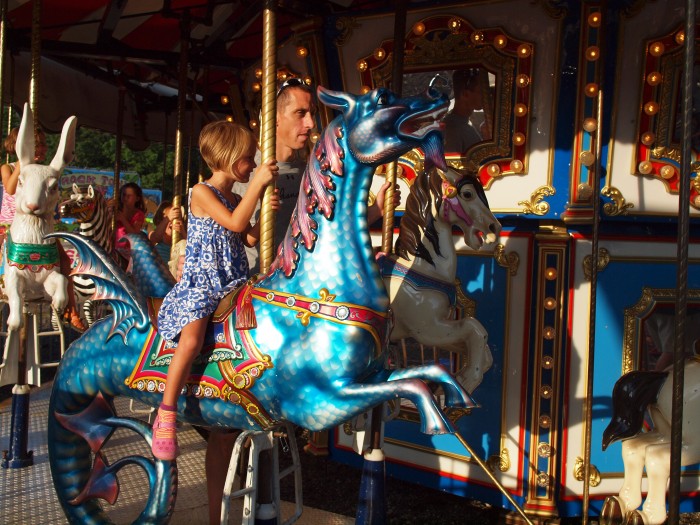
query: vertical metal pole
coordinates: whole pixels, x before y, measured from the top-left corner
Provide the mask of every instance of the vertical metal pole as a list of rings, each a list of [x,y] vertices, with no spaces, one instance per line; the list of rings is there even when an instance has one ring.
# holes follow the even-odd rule
[[[677,239],[677,290],[675,308],[675,330],[673,372],[672,418],[671,425],[671,447],[669,493],[669,508],[668,523],[678,523],[680,502],[680,478],[682,439],[684,374],[685,356],[685,327],[687,311],[689,222],[689,211],[691,156],[692,112],[693,102],[693,76],[695,41],[695,0],[687,0],[686,11],[685,43],[683,76],[682,125],[682,150],[680,170],[679,205],[679,213]]]
[[[604,66],[600,66],[597,79],[599,87],[596,104],[596,118],[597,124],[595,136],[595,161],[592,167],[591,179],[593,212],[591,251],[592,255],[589,312],[589,327],[586,378],[586,389],[587,403],[585,403],[584,428],[584,448],[583,455],[584,459],[582,517],[582,524],[587,525],[588,521],[590,492],[592,421],[592,405],[594,381],[596,328],[597,296],[598,266],[600,210],[600,188],[602,160],[602,145],[604,77],[602,71]],[[605,45],[607,34],[603,34],[600,40],[601,56],[599,63],[603,64]],[[603,17],[607,17],[607,1],[602,1],[601,6],[601,13]]]
[[[185,117],[185,110],[187,89],[190,27],[190,19],[189,12],[185,11],[182,16],[180,29],[181,33],[180,50],[178,96],[177,121],[175,147],[173,194],[173,206],[177,208],[182,205],[183,179],[183,157]],[[171,246],[175,246],[180,241],[181,237],[179,232],[173,229]]]
[[[0,116],[5,106],[4,92],[5,78],[6,44],[7,20],[7,8],[8,0],[0,0]],[[11,113],[11,109],[8,105],[8,112]]]
[[[276,24],[276,0],[265,0],[263,14],[262,95],[260,142],[262,163],[276,158],[276,88],[277,82],[276,53],[277,47]],[[274,471],[274,461],[270,450],[265,450],[259,456],[260,476],[258,480],[257,494],[256,525],[278,524],[279,509],[275,508],[274,501],[275,489],[272,485],[276,477]],[[269,185],[265,191],[261,205],[260,226],[259,261],[261,274],[267,272],[274,258],[274,229],[275,213],[268,203],[274,191],[274,185]]]
[[[263,15],[262,93],[261,126],[260,136],[261,140],[261,158],[263,163],[276,158],[276,85],[277,81],[276,66],[276,2],[272,0],[266,0]],[[274,192],[274,186],[270,185],[266,188],[261,207],[259,252],[260,270],[263,274],[267,272],[274,258],[274,228],[275,212],[269,207],[269,200]]]
[[[385,459],[382,447],[383,404],[372,408],[370,423],[370,435],[371,441],[369,449],[364,454],[364,460],[356,519],[356,525],[380,525],[386,523],[386,506],[385,483],[386,476]],[[392,84],[391,89],[400,97],[402,93],[403,69],[403,62],[405,42],[407,4],[405,0],[397,0],[395,7],[393,56],[392,69]],[[386,178],[390,184],[385,193],[382,227],[382,251],[388,254],[392,252],[394,220],[394,199],[398,161],[396,160],[388,164]]]
[[[3,456],[2,466],[6,468],[19,468],[33,465],[33,454],[26,451],[28,431],[29,405],[29,388],[26,377],[27,373],[26,355],[27,351],[27,326],[29,321],[27,312],[22,312],[23,318],[23,324],[19,332],[18,365],[18,374],[17,381],[12,391],[13,397],[12,408],[10,450]],[[34,0],[32,15],[31,57],[30,106],[34,116],[34,131],[36,131],[39,119],[38,109],[40,71],[41,29],[40,21],[41,17],[41,0]]]
[[[114,171],[113,188],[114,208],[115,212],[111,217],[111,231],[116,232],[116,210],[118,210],[120,205],[120,189],[121,159],[123,135],[124,106],[125,96],[125,87],[120,83],[118,94],[117,123],[117,130],[115,148],[115,156]]]
[[[31,65],[30,88],[30,105],[34,118],[34,127],[36,132],[39,121],[40,74],[41,52],[41,0],[33,0],[32,17],[31,50]]]
[[[21,468],[33,465],[33,451],[27,451],[28,439],[30,389],[26,382],[27,370],[26,352],[27,346],[27,333],[29,322],[29,316],[25,310],[22,314],[22,325],[19,331],[18,356],[18,377],[12,391],[12,409],[9,450],[3,452],[2,467],[7,468]]]

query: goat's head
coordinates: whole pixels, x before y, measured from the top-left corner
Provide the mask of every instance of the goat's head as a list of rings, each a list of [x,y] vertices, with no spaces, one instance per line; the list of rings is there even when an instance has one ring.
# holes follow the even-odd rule
[[[28,214],[40,216],[53,215],[59,199],[59,192],[58,179],[65,165],[71,161],[74,155],[77,120],[75,116],[70,116],[64,124],[59,145],[55,156],[49,165],[35,164],[35,139],[33,115],[29,105],[25,103],[23,116],[19,131],[16,147],[17,156],[20,163],[20,174],[15,195],[16,201],[16,212],[22,214]]]

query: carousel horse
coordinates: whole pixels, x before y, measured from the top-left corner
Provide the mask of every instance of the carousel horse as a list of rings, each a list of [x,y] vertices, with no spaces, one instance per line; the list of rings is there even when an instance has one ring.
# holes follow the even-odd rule
[[[64,166],[73,159],[77,119],[71,116],[64,124],[57,152],[49,165],[35,164],[35,140],[33,114],[26,103],[16,145],[16,150],[21,169],[15,194],[16,214],[9,230],[3,250],[4,280],[3,291],[7,298],[10,310],[7,323],[8,331],[17,330],[22,324],[23,304],[26,298],[50,299],[53,309],[60,314],[66,306],[68,299],[67,291],[68,283],[67,278],[61,274],[57,240],[45,239],[46,235],[54,231],[54,213],[59,200],[59,178]]]
[[[457,380],[472,394],[493,362],[487,342],[487,332],[479,321],[469,315],[456,320],[457,286],[456,281],[457,257],[452,230],[455,225],[462,231],[465,244],[477,251],[486,243],[494,242],[501,231],[501,225],[491,212],[483,187],[476,175],[450,168],[443,172],[437,169],[425,170],[415,179],[408,197],[395,248],[395,255],[388,257],[380,255],[378,261],[395,317],[391,340],[396,341],[411,337],[423,345],[436,347],[465,355],[466,363],[457,373]]]
[[[366,214],[370,183],[377,165],[389,162],[416,147],[423,147],[429,162],[445,168],[439,121],[447,109],[448,99],[429,88],[426,95],[400,99],[383,88],[359,96],[318,88],[318,100],[341,113],[328,125],[314,148],[301,181],[301,191],[285,237],[267,274],[258,276],[223,300],[209,323],[202,352],[194,364],[178,404],[178,420],[206,427],[268,430],[286,421],[314,431],[328,430],[389,399],[406,398],[415,404],[422,417],[421,431],[430,434],[453,432],[455,427],[436,404],[427,381],[442,385],[448,406],[473,407],[475,402],[444,368],[435,364],[399,370],[388,368],[386,347],[390,325],[389,300],[372,253]],[[65,353],[54,380],[49,412],[49,459],[57,495],[70,522],[99,523],[107,519],[97,498],[114,501],[118,494],[117,472],[128,464],[140,464],[149,479],[150,494],[138,522],[160,523],[169,520],[176,493],[176,464],[133,455],[108,463],[103,447],[117,427],[130,428],[150,443],[151,429],[145,422],[116,416],[111,398],[125,395],[155,407],[160,401],[174,345],[163,340],[154,325],[156,303],[143,295],[100,246],[75,234],[58,234],[77,246],[80,264],[74,271],[94,278],[100,298],[109,301],[115,314],[92,325]],[[152,261],[153,251],[131,252],[136,270]],[[148,278],[153,282],[168,278],[154,271]]]
[[[666,493],[670,472],[672,398],[673,394],[673,382],[669,372],[633,371],[622,376],[616,383],[613,390],[613,417],[604,432],[602,446],[604,451],[613,441],[622,440],[622,455],[624,467],[623,485],[618,495],[606,498],[601,514],[600,525],[661,525],[667,520]],[[681,452],[681,467],[700,462],[700,419],[696,415],[700,409],[700,397],[697,392],[700,381],[700,361],[696,358],[691,358],[686,361],[684,370],[682,447]],[[641,432],[647,407],[653,422],[653,430],[646,432]],[[647,496],[642,505],[642,478],[645,467],[648,481]]]
[[[121,257],[113,248],[113,235],[106,200],[101,192],[97,191],[91,185],[82,190],[78,185],[73,184],[70,198],[60,203],[59,208],[59,213],[62,218],[74,219],[78,224],[78,231],[82,236],[92,239],[116,260]],[[97,303],[90,299],[95,293],[95,285],[92,279],[76,274],[73,278],[74,289],[78,302],[82,304],[82,312],[88,325],[93,324],[96,319],[102,316],[98,312]]]

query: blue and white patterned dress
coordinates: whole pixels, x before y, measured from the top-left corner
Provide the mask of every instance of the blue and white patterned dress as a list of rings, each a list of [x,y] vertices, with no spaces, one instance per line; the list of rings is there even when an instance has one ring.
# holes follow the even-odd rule
[[[241,234],[226,229],[210,217],[196,217],[189,211],[185,260],[182,278],[166,296],[161,306],[158,316],[158,331],[167,340],[176,340],[184,326],[213,313],[221,299],[231,291],[245,282],[248,278],[249,266]],[[231,203],[214,187],[204,182],[231,212],[242,198],[236,194],[236,204]]]

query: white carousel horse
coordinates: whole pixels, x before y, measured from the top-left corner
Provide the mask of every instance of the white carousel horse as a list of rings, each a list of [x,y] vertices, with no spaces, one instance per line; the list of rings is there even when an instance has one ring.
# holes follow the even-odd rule
[[[487,342],[487,332],[481,323],[473,317],[454,318],[457,295],[456,275],[457,257],[452,231],[454,225],[461,228],[466,245],[477,251],[486,243],[494,242],[501,231],[501,225],[491,212],[482,185],[475,175],[449,167],[445,173],[436,168],[419,174],[411,187],[395,247],[395,257],[380,257],[379,263],[394,315],[394,326],[390,336],[392,341],[411,338],[426,346],[435,346],[451,352],[462,353],[466,358],[466,363],[457,373],[457,380],[470,394],[479,385],[493,361]]]
[[[622,455],[624,466],[624,481],[618,496],[610,496],[606,500],[601,513],[600,525],[661,525],[667,520],[666,493],[670,472],[672,392],[673,382],[669,372],[632,371],[622,376],[615,385],[613,392],[613,417],[603,435],[603,451],[614,441],[622,439]],[[683,416],[681,467],[700,462],[700,419],[696,416],[700,409],[700,362],[696,357],[686,360],[683,394]],[[653,422],[653,429],[648,432],[640,433],[647,405]],[[647,496],[642,505],[642,478],[645,467],[648,481]]]
[[[10,310],[7,323],[9,331],[18,329],[22,321],[23,301],[28,297],[48,297],[56,312],[62,312],[67,303],[67,278],[61,274],[57,240],[44,238],[54,231],[54,217],[59,199],[58,180],[63,167],[72,160],[75,146],[76,117],[71,117],[65,122],[56,155],[49,165],[35,164],[35,141],[33,117],[30,107],[26,103],[16,146],[21,169],[15,195],[16,214],[8,233],[3,252],[4,276],[3,290],[8,299]]]

